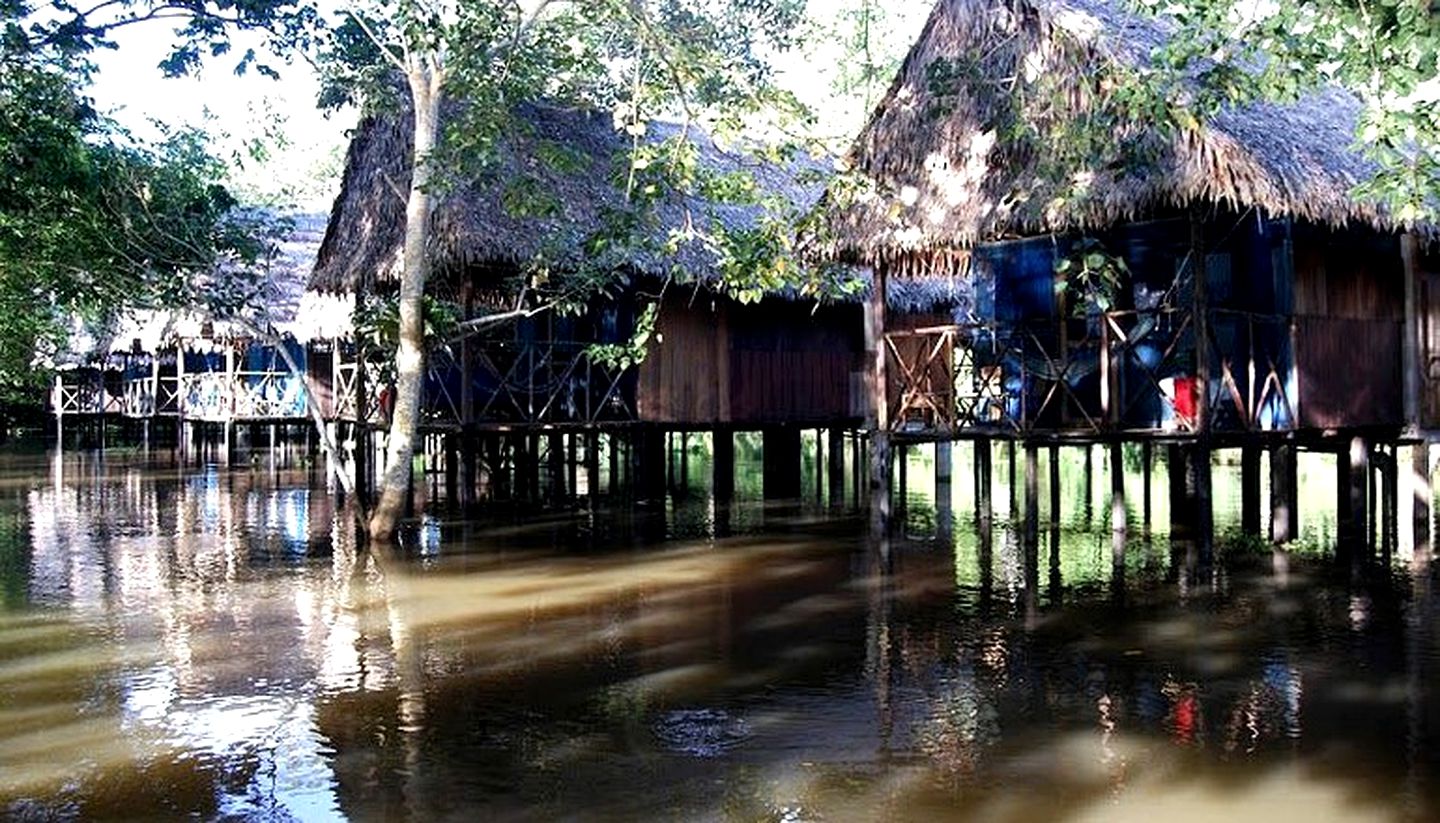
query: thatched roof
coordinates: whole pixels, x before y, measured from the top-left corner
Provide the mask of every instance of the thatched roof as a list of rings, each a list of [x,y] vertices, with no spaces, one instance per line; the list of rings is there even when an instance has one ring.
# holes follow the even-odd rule
[[[559,266],[587,259],[586,240],[604,228],[607,217],[627,209],[624,186],[632,137],[616,129],[611,114],[527,104],[517,112],[522,128],[497,147],[495,163],[481,176],[443,194],[432,218],[432,263],[442,275],[476,267],[505,267],[527,263],[540,254]],[[310,286],[326,292],[352,292],[356,286],[398,281],[413,140],[408,112],[386,116],[368,118],[360,124],[350,146],[340,194],[336,200]],[[699,241],[684,242],[675,255],[661,252],[669,235],[692,221],[701,228],[716,224],[731,231],[752,227],[763,212],[754,202],[728,202],[677,196],[660,204],[635,245],[610,250],[600,264],[646,275],[665,275],[679,265],[701,280],[713,273],[715,254]],[[698,151],[698,164],[715,175],[750,174],[761,193],[779,197],[799,213],[812,207],[823,190],[818,164],[803,160],[785,166],[760,160],[741,150],[723,147],[694,127],[688,133]],[[676,136],[681,128],[673,123],[651,122],[643,139],[654,144]],[[516,207],[515,195],[543,197],[552,208]]]
[[[240,288],[259,290],[247,301],[251,307],[244,312],[245,323],[210,317],[206,312],[194,309],[128,309],[111,318],[107,326],[96,328],[73,317],[67,343],[58,351],[39,355],[37,365],[65,368],[102,364],[109,356],[134,352],[153,353],[182,341],[190,349],[216,345],[225,340],[250,337],[249,323],[304,343],[317,340],[342,338],[350,333],[352,302],[305,289],[327,224],[324,214],[292,214],[284,217],[285,233],[277,238],[258,271],[250,269],[237,276],[222,266],[211,276],[219,288],[237,277],[245,281]],[[257,283],[248,282],[258,275]]]
[[[1017,144],[1013,131],[998,125],[1013,97],[996,93],[995,86],[1009,81],[1054,89],[1057,78],[1065,90],[1057,120],[1093,106],[1108,93],[1094,86],[1104,67],[1140,68],[1167,39],[1167,23],[1127,11],[1120,0],[940,0],[891,89],[854,145],[851,160],[867,185],[859,197],[830,196],[827,230],[815,240],[822,256],[886,267],[898,273],[962,273],[972,245],[994,239],[1077,229],[1095,229],[1194,204],[1215,204],[1334,225],[1364,223],[1386,231],[1398,228],[1378,205],[1354,199],[1354,187],[1374,174],[1374,166],[1353,149],[1361,103],[1346,91],[1325,88],[1288,105],[1263,102],[1223,110],[1209,122],[1165,136],[1141,124],[1132,124],[1136,137],[1152,141],[1144,168],[1114,164],[1071,169],[1048,180],[1040,177],[1044,148]],[[950,69],[937,81],[936,66]]]

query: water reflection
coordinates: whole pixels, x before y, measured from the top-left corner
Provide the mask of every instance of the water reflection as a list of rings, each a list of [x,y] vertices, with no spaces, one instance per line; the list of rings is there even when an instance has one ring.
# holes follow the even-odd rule
[[[1437,763],[1437,609],[1428,575],[1353,587],[1301,554],[1281,586],[1266,557],[1233,556],[1207,586],[1178,586],[1163,528],[1136,538],[1127,555],[1125,599],[1113,598],[1108,536],[1087,528],[1076,500],[1058,533],[1058,576],[1035,592],[1008,510],[977,519],[958,471],[948,512],[912,485],[905,533],[881,547],[861,542],[862,519],[833,514],[825,499],[776,507],[742,496],[725,508],[694,490],[649,513],[595,506],[542,516],[467,524],[436,510],[404,553],[356,554],[351,513],[317,487],[308,466],[178,469],[162,461],[71,455],[0,462],[0,808],[9,817],[436,818],[468,816],[723,819],[1124,819],[1250,817],[1433,819],[1440,802],[1431,774]]]

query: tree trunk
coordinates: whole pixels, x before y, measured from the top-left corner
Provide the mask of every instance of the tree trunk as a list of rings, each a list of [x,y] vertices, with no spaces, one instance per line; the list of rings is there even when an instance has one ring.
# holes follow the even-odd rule
[[[370,540],[375,543],[390,542],[406,503],[424,385],[424,340],[423,297],[429,270],[427,250],[433,196],[429,190],[431,156],[437,144],[440,103],[440,75],[435,66],[416,62],[421,58],[412,58],[407,77],[411,89],[415,115],[412,181],[408,197],[399,304],[399,340],[395,364],[396,382],[384,473],[380,481],[378,499],[369,522]]]

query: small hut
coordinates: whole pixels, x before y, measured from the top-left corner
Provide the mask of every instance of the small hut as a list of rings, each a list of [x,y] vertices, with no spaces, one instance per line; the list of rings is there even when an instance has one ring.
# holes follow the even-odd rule
[[[221,268],[213,275],[218,287],[254,291],[245,302],[249,307],[234,316],[217,318],[200,309],[127,309],[97,329],[77,322],[65,350],[54,357],[57,376],[50,407],[62,425],[65,417],[103,423],[104,418],[145,421],[160,419],[203,424],[264,423],[282,425],[309,420],[304,392],[312,372],[322,378],[312,387],[323,399],[331,368],[333,342],[350,334],[349,304],[304,290],[325,227],[323,215],[296,214],[282,218],[287,228],[258,269],[237,274]],[[284,344],[301,373],[292,371],[278,347]]]
[[[1433,227],[1403,225],[1378,204],[1352,196],[1375,169],[1354,146],[1360,103],[1343,89],[1319,88],[1292,102],[1233,105],[1189,127],[1166,130],[1116,113],[1111,84],[1145,66],[1171,31],[1163,19],[1141,16],[1118,0],[940,0],[892,86],[854,146],[851,162],[866,184],[863,196],[827,199],[827,230],[814,239],[825,255],[878,273],[870,340],[870,420],[882,438],[1012,438],[1038,443],[1158,440],[1201,449],[1201,493],[1208,493],[1209,448],[1225,444],[1245,447],[1247,524],[1258,523],[1258,448],[1272,446],[1280,506],[1293,513],[1294,446],[1358,453],[1346,488],[1367,487],[1367,461],[1394,467],[1394,444],[1434,425],[1438,385],[1425,367],[1437,354],[1430,259],[1420,252]],[[907,278],[929,275],[963,280],[972,299],[964,315],[922,327],[886,318],[880,296]],[[1091,140],[1097,153],[1072,159],[1063,140]]]

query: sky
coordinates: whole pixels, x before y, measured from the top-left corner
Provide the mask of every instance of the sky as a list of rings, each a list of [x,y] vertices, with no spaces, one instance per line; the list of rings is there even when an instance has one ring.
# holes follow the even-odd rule
[[[164,78],[157,67],[173,38],[167,25],[135,26],[116,35],[119,48],[96,55],[99,69],[90,92],[100,107],[141,137],[156,137],[160,132],[150,121],[202,127],[216,137],[217,150],[223,158],[243,161],[229,182],[244,199],[294,205],[307,212],[326,212],[338,189],[348,130],[354,127],[358,113],[349,110],[327,115],[315,109],[318,84],[312,68],[304,62],[278,66],[282,80],[276,81],[257,74],[233,75],[233,59],[211,59],[195,77]],[[812,105],[836,105],[831,92],[844,50],[834,38],[817,37],[805,50],[778,61],[783,83]],[[886,4],[885,22],[876,33],[897,59],[918,34],[933,0],[895,0]],[[842,139],[859,129],[867,112],[858,98],[831,114]],[[259,164],[244,155],[247,138],[268,133],[283,134],[283,142],[270,141],[273,156]],[[843,7],[856,5],[855,0],[811,0],[812,14],[833,17]],[[258,39],[246,43],[241,35],[234,46],[235,55],[250,46],[261,47]]]

